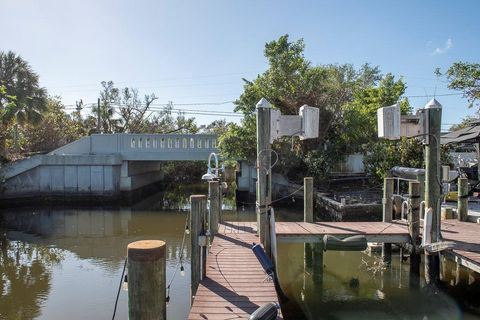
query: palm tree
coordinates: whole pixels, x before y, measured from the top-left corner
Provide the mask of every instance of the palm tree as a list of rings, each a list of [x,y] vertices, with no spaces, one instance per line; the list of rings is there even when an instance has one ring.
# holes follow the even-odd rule
[[[29,64],[23,58],[11,51],[5,52],[0,51],[0,159],[5,157],[6,153],[6,133],[8,125],[15,121],[18,125],[29,124],[38,124],[42,118],[42,113],[47,109],[46,98],[46,89],[39,87],[39,77],[31,68]]]

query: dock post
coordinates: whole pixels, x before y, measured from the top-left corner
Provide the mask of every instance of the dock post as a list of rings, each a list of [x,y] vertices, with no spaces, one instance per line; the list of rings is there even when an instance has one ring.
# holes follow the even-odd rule
[[[424,201],[425,199],[425,173],[419,173],[417,176],[417,180],[420,184],[419,192],[420,196],[420,202]]]
[[[213,238],[218,231],[218,225],[220,213],[220,188],[219,181],[209,181],[209,191],[210,211],[209,228],[211,236]]]
[[[319,285],[321,288],[323,281],[323,242],[318,242],[320,243],[315,243],[313,246],[313,252],[312,271],[312,275],[313,281],[315,285]]]
[[[383,205],[383,222],[390,222],[392,221],[393,209],[393,202],[394,182],[394,178],[386,177],[388,178],[384,178],[384,182],[383,199],[382,201]]]
[[[267,213],[268,208],[271,202],[271,151],[272,153],[270,140],[271,136],[271,105],[266,99],[262,98],[256,105],[257,111],[257,121],[256,125],[257,133],[257,179],[258,183],[257,202],[257,218],[260,222],[259,228],[259,238],[265,249],[267,256],[271,257],[270,238],[270,232]]]
[[[440,135],[441,123],[442,107],[440,103],[432,98],[427,104],[423,110],[427,113],[428,136],[426,136],[425,157],[426,168],[425,200],[426,208],[432,208],[432,225],[430,234],[432,243],[440,241],[441,220],[440,219],[442,186],[440,184]],[[439,281],[439,271],[440,266],[439,253],[431,253],[425,250],[425,275],[426,283],[430,285],[436,285]]]
[[[393,200],[394,182],[394,178],[386,177],[388,178],[384,178],[383,203],[383,222],[392,222],[393,208]],[[382,259],[389,267],[391,264],[391,259],[392,247],[391,243],[384,243],[382,246]]]
[[[414,181],[409,181],[409,191],[410,211],[408,217],[408,223],[409,233],[411,240],[412,246],[410,250],[410,277],[409,281],[410,283],[410,287],[417,288],[419,287],[420,268],[421,261],[420,248],[419,250],[420,240],[420,217],[419,213],[420,205],[420,182]]]
[[[314,221],[313,210],[313,178],[311,177],[305,177],[304,180],[304,221],[307,222],[312,222]]]
[[[191,291],[192,299],[195,295],[200,281],[205,276],[206,272],[206,241],[202,240],[205,235],[205,218],[207,207],[206,195],[190,195],[191,207],[190,213],[191,215],[190,219],[191,227],[190,225],[191,235]]]
[[[468,179],[466,178],[459,178],[458,181],[458,190],[457,215],[457,219],[460,221],[467,221],[468,211]]]
[[[314,219],[313,218],[313,177],[305,177],[304,180],[304,222],[308,222],[313,223]],[[306,242],[304,245],[304,267],[306,270],[312,268],[312,245]]]
[[[144,240],[130,243],[127,248],[128,280],[128,299],[129,319],[157,319],[166,320],[166,259],[165,255],[166,249],[166,245],[164,241],[156,240]]]

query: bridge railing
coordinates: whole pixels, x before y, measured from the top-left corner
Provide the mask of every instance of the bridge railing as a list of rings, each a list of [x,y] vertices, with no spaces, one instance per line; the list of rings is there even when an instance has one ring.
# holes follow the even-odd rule
[[[209,152],[217,152],[217,136],[212,134],[121,134],[95,134],[78,140],[51,152],[50,154],[64,155],[87,154],[121,154],[125,160],[189,160],[207,160]]]
[[[217,136],[213,135],[201,134],[197,135],[179,134],[172,135],[172,134],[161,135],[155,134],[127,134],[121,136],[121,151],[123,152],[127,151],[134,152],[158,152],[159,149],[166,151],[171,150],[180,151],[178,150],[189,151],[197,150],[199,151],[210,150],[214,151],[217,147]]]

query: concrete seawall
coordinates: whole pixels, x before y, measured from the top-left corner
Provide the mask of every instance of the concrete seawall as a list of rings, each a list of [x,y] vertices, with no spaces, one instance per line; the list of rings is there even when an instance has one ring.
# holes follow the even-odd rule
[[[127,192],[135,190],[162,180],[161,165],[159,161],[123,161],[120,155],[44,155],[26,159],[12,164],[0,171],[0,176],[3,181],[1,186],[0,199],[27,198],[42,196],[49,196],[53,197],[70,196],[80,197],[85,196],[108,197],[110,198],[120,196],[121,192]]]

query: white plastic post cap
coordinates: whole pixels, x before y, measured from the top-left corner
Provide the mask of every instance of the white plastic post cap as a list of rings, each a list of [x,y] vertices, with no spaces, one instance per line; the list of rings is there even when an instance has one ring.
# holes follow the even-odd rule
[[[442,106],[435,98],[432,98],[425,106],[424,108],[427,109],[436,108],[440,108],[441,110]]]
[[[262,97],[258,103],[256,105],[257,110],[259,108],[271,108],[271,106],[270,102],[266,99]]]

